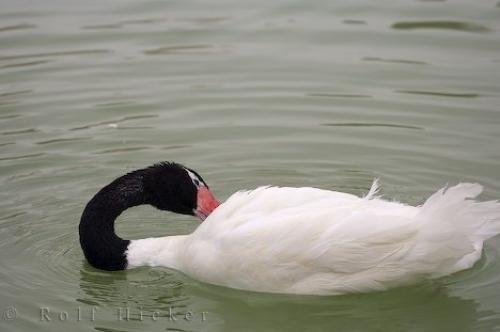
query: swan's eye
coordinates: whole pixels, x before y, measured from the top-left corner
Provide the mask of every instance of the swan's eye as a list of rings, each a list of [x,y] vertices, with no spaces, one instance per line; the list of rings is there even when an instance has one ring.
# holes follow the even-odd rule
[[[193,181],[196,186],[199,186],[200,184],[199,180],[195,179]]]

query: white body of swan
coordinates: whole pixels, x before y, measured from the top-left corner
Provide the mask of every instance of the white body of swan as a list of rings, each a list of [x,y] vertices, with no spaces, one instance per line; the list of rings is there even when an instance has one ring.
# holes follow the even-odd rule
[[[480,258],[484,240],[500,233],[500,203],[496,201],[480,202],[472,200],[482,192],[481,185],[464,183],[435,193],[421,206],[415,207],[396,202],[383,200],[377,194],[377,185],[375,181],[369,194],[365,197],[314,188],[261,187],[251,191],[237,192],[221,205],[190,235],[132,240],[126,253],[129,268],[137,266],[164,266],[179,270],[191,277],[209,283],[240,289],[265,292],[324,295],[380,290],[412,283],[428,278],[436,278],[469,268]]]

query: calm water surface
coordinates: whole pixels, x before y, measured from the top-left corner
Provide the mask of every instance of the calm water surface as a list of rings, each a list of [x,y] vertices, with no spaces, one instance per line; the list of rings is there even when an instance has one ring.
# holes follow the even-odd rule
[[[476,180],[487,187],[482,199],[500,199],[500,4],[497,0],[397,1],[214,1],[46,1],[0,0],[0,287],[1,331],[281,331],[472,331],[500,330],[500,238],[488,240],[482,260],[472,269],[437,281],[380,293],[329,297],[270,295],[232,290],[203,284],[165,268],[144,268],[114,273],[96,271],[85,262],[77,239],[77,225],[84,205],[99,188],[122,173],[163,160],[180,161],[199,171],[222,200],[237,190],[268,184],[318,187],[365,194],[374,177],[380,177],[385,196],[418,205],[442,184]],[[192,218],[169,214],[139,206],[120,216],[117,228],[122,237],[135,238],[191,233],[199,223]],[[50,322],[40,320],[40,310],[49,310]],[[170,311],[176,314],[177,321],[170,321]]]

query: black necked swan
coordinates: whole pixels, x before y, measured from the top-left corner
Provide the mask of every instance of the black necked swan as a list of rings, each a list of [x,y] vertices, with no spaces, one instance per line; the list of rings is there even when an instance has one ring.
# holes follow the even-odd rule
[[[392,201],[386,201],[377,195],[378,188],[376,180],[367,196],[359,197],[351,194],[314,188],[260,187],[254,190],[237,192],[220,205],[201,176],[193,170],[176,163],[160,163],[144,169],[134,171],[116,179],[97,193],[86,206],[79,225],[80,241],[85,257],[92,266],[106,270],[119,270],[143,266],[161,266],[176,269],[195,279],[209,283],[240,289],[265,292],[326,295],[379,290],[410,284],[426,278],[436,278],[469,268],[480,258],[484,241],[500,233],[500,201],[479,202],[474,199],[483,191],[479,184],[463,183],[439,190],[427,199],[423,205],[415,207]],[[142,204],[149,204],[159,209],[198,217],[204,221],[189,235],[159,237],[125,241],[115,234],[114,221],[125,209]]]

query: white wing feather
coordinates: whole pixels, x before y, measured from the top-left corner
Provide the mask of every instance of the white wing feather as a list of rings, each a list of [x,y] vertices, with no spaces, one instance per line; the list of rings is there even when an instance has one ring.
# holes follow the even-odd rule
[[[357,283],[357,291],[383,287],[376,279],[395,279],[384,274],[395,275],[394,260],[405,257],[415,238],[417,230],[411,219],[400,216],[403,211],[410,217],[416,214],[416,208],[375,199],[367,200],[353,195],[310,188],[287,188],[267,187],[234,195],[227,201],[227,208],[216,212],[191,235],[192,246],[208,238],[206,252],[218,257],[213,263],[222,277],[217,283],[225,284],[230,279],[232,287],[257,290],[315,294],[324,292],[326,288],[331,293],[340,293]],[[199,253],[198,248],[188,253],[201,261],[206,261],[206,255]],[[231,279],[231,271],[247,277]],[[369,274],[368,279],[362,274]],[[203,275],[196,275],[203,280]]]

